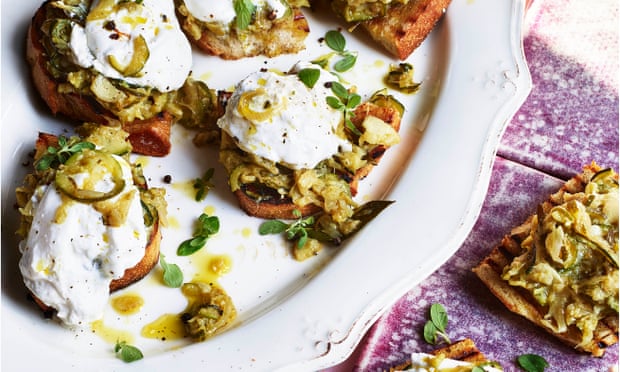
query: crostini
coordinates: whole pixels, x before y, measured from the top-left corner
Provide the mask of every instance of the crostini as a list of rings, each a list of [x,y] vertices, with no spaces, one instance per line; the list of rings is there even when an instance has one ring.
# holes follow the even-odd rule
[[[212,55],[218,56],[224,59],[237,59],[261,55],[272,57],[283,54],[295,53],[305,48],[304,42],[310,30],[307,21],[300,8],[309,4],[305,1],[267,0],[248,0],[244,1],[230,0],[209,1],[189,0],[175,0],[176,9],[183,29],[194,44],[202,50]]]
[[[337,234],[346,235],[360,228],[360,221],[354,216],[360,206],[353,200],[360,182],[379,161],[387,149],[401,141],[398,133],[403,107],[393,97],[379,92],[361,104],[361,97],[337,82],[333,75],[313,64],[298,63],[288,74],[266,71],[261,71],[251,74],[237,85],[227,104],[226,112],[217,122],[222,131],[220,160],[229,174],[229,184],[242,209],[250,215],[268,219],[291,219],[321,213],[321,223]],[[310,86],[300,78],[309,71],[316,73],[317,80]]]
[[[35,87],[54,114],[61,114],[78,122],[91,122],[107,125],[119,125],[129,133],[134,152],[162,157],[170,151],[170,126],[175,121],[200,122],[212,119],[217,106],[216,97],[203,83],[189,78],[192,62],[191,46],[181,30],[176,17],[172,0],[117,1],[113,0],[48,0],[42,4],[33,17],[28,31],[26,52]],[[200,98],[180,91],[201,92]],[[186,109],[200,105],[200,110]]]
[[[499,372],[503,370],[499,364],[488,360],[484,354],[478,349],[472,339],[466,338],[441,348],[434,350],[429,354],[425,353],[412,353],[411,359],[406,362],[395,367],[390,368],[390,372],[413,370],[414,371],[453,371],[466,372],[470,371],[489,372]]]
[[[119,128],[89,124],[79,128],[83,137],[64,137],[41,133],[36,141],[33,172],[27,175],[23,184],[15,190],[21,218],[19,233],[22,237],[19,248],[22,255],[19,264],[25,285],[41,309],[48,314],[54,313],[66,326],[85,326],[101,317],[110,293],[138,281],[148,274],[158,261],[161,236],[160,227],[165,222],[166,212],[165,190],[157,188],[148,188],[140,167],[129,163],[128,156],[131,146],[127,139],[128,134]]]
[[[561,189],[538,207],[538,211],[523,224],[513,229],[473,271],[509,310],[526,318],[576,349],[597,356],[602,356],[608,346],[618,342],[618,175],[611,169],[603,169],[593,163],[585,168],[583,172],[565,183]]]

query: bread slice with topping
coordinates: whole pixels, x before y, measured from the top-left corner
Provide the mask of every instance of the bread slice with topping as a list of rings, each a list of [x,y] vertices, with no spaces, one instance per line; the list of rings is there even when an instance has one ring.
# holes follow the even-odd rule
[[[594,163],[584,167],[583,172],[566,182],[561,189],[538,207],[538,211],[504,237],[499,245],[472,270],[501,302],[511,311],[524,317],[574,348],[595,356],[603,356],[605,348],[618,342],[618,175],[611,169],[603,169]]]
[[[67,211],[71,204],[79,203],[90,205],[101,213],[101,218],[105,226],[118,226],[128,221],[136,223],[136,218],[145,226],[145,237],[143,250],[139,249],[136,263],[124,268],[123,274],[116,273],[110,280],[108,289],[104,295],[124,288],[144,278],[158,263],[161,238],[161,224],[165,222],[166,213],[165,190],[154,188],[149,189],[139,167],[132,167],[132,177],[139,194],[138,217],[131,217],[131,206],[124,205],[132,192],[121,195],[110,205],[112,199],[80,189],[65,186],[59,181],[58,172],[64,166],[45,159],[51,155],[60,153],[56,149],[76,148],[80,143],[50,134],[40,133],[35,145],[35,153],[34,157],[35,171],[27,176],[22,186],[16,189],[17,203],[21,216],[21,225],[18,232],[24,239],[19,247],[23,254],[34,248],[28,245],[31,241],[31,230],[45,193],[41,187],[54,187],[63,191],[58,191],[62,204],[56,208],[53,224],[72,225],[65,233],[72,236],[71,241],[86,239],[85,236],[96,234],[97,229],[92,227],[80,230],[80,224],[89,223],[72,219],[77,215]],[[44,291],[48,292],[39,280],[49,283],[59,280],[79,280],[80,276],[73,276],[61,273],[63,265],[73,262],[73,258],[60,260],[54,257],[48,258],[44,251],[38,262],[20,262],[20,267],[28,268],[25,275],[29,277],[29,290],[35,302],[47,316],[52,316],[58,309],[52,304],[46,303]],[[132,148],[127,141],[118,142],[119,138],[127,137],[127,133],[114,128],[106,128],[93,124],[79,128],[89,131],[92,135],[85,138],[100,147],[118,154],[126,153]],[[44,244],[53,234],[46,231],[52,227],[41,226],[37,240]],[[66,250],[75,249],[74,254],[90,255],[91,249],[75,245],[61,248]],[[104,265],[106,251],[101,251],[99,256],[90,258],[95,266]],[[57,283],[54,288],[69,288],[78,287],[82,284],[74,283]],[[120,243],[112,237],[105,238],[110,232],[105,229],[103,242],[109,242],[110,246]],[[88,158],[78,159],[83,171],[91,166]],[[70,306],[79,299],[70,299],[68,294],[63,307]],[[77,319],[65,314],[64,322],[71,325]],[[34,272],[44,273],[42,277],[30,277],[34,266]],[[71,162],[76,153],[67,160],[67,165]],[[74,273],[82,270],[76,266]],[[105,162],[108,158],[96,160]],[[98,175],[91,175],[95,181]],[[105,267],[118,267],[109,264]],[[127,240],[121,244],[130,244]],[[40,255],[32,253],[34,258]],[[134,231],[133,236],[140,233]]]
[[[214,3],[214,9],[205,9],[205,3],[195,5],[197,0],[174,0],[180,22],[189,39],[200,49],[205,52],[226,59],[238,59],[260,55],[271,57],[299,52],[305,48],[304,42],[310,31],[308,23],[300,8],[305,2],[298,6],[293,2],[285,1],[269,3],[262,1],[251,1],[252,7],[241,11],[234,7],[233,1],[223,0]],[[282,8],[275,9],[269,8],[269,4],[279,4]],[[245,15],[236,13],[246,11]],[[242,19],[247,18],[247,22],[243,23]],[[224,17],[231,14],[232,18]]]
[[[427,366],[428,370],[434,367],[437,368],[443,359],[450,359],[455,361],[466,362],[472,366],[490,366],[497,367],[496,363],[489,362],[485,356],[476,346],[473,340],[466,338],[465,339],[458,341],[441,348],[432,351],[428,357],[433,359]],[[416,367],[410,359],[409,361],[394,367],[390,368],[390,372],[411,370]],[[454,370],[464,371],[469,369],[458,369],[454,366]],[[418,364],[420,361],[416,361]]]
[[[29,26],[26,43],[26,57],[31,69],[34,86],[54,115],[62,115],[78,122],[91,122],[103,125],[120,126],[129,133],[134,152],[154,156],[163,156],[169,153],[171,145],[169,137],[172,123],[176,121],[194,122],[199,123],[214,119],[217,103],[214,93],[208,89],[204,83],[193,80],[180,72],[185,82],[180,89],[163,90],[146,84],[139,84],[135,81],[146,76],[142,71],[129,72],[117,66],[118,62],[111,65],[123,71],[119,77],[106,76],[94,67],[83,67],[84,62],[94,58],[89,51],[76,52],[80,39],[74,28],[86,29],[91,3],[85,0],[74,2],[63,0],[46,0],[36,12]],[[132,61],[139,61],[136,68],[150,66],[148,58],[155,53],[149,53],[148,44],[135,42]],[[107,11],[101,12],[107,17],[120,7],[131,9],[146,6],[139,2],[103,1],[98,3]],[[112,40],[121,39],[126,36],[113,21],[108,21],[102,32],[109,32],[110,36],[99,38]],[[196,98],[179,92],[179,90],[202,91],[202,95]],[[188,41],[185,59],[191,59],[191,50]],[[114,61],[111,53],[105,61]],[[200,105],[200,110],[186,109]],[[91,50],[84,40],[85,49]],[[174,8],[170,6],[174,20]],[[185,41],[182,32],[177,31]]]
[[[331,168],[329,174],[317,177],[312,173],[316,170],[300,170],[292,172],[283,168],[269,176],[267,169],[260,170],[268,178],[277,178],[286,173],[288,179],[286,188],[269,186],[269,181],[261,182],[244,182],[244,179],[257,179],[252,176],[244,176],[244,169],[257,166],[254,162],[256,158],[242,153],[229,136],[223,133],[220,155],[220,159],[228,169],[231,186],[241,208],[250,215],[267,219],[293,219],[318,213],[326,209],[337,215],[339,208],[346,209],[346,200],[357,194],[359,182],[366,177],[379,162],[390,145],[366,143],[358,148],[360,153],[337,156],[318,167]],[[397,133],[400,128],[402,106],[389,96],[377,95],[368,102],[363,103],[357,107],[351,120],[361,135],[372,132],[374,128],[364,127],[365,120],[376,120],[387,125]],[[330,187],[318,180],[322,178],[330,178],[330,182],[346,185],[346,189],[335,188],[339,192],[318,194],[316,190]],[[342,163],[358,163],[350,168],[345,167]],[[241,158],[231,162],[231,156]],[[321,169],[318,173],[325,173]]]

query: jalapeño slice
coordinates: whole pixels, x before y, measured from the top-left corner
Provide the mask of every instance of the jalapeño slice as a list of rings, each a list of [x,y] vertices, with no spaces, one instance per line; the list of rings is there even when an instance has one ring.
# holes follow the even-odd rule
[[[113,197],[117,195],[124,189],[125,181],[122,176],[122,168],[118,161],[110,154],[95,150],[85,150],[71,156],[63,166],[58,169],[55,178],[56,186],[66,195],[75,200],[82,202],[95,202],[105,200]],[[105,179],[109,179],[112,183],[110,190],[102,191],[97,190],[97,184]],[[81,179],[80,185],[78,187],[78,179]]]

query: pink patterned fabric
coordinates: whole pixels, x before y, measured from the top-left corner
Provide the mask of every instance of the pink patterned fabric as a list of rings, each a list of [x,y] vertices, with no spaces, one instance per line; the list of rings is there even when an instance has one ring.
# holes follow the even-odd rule
[[[527,12],[524,46],[534,85],[531,94],[508,126],[500,144],[487,196],[479,218],[469,236],[455,255],[435,273],[396,302],[372,327],[349,360],[329,371],[382,371],[407,360],[412,352],[428,352],[433,348],[423,340],[422,331],[430,304],[438,302],[445,306],[449,315],[448,333],[452,340],[470,337],[489,359],[500,362],[506,371],[517,371],[516,358],[520,354],[533,353],[543,356],[550,364],[546,371],[607,371],[618,364],[618,345],[609,348],[603,358],[595,358],[576,352],[522,318],[509,312],[470,271],[508,232],[536,210],[536,206],[585,165],[594,160],[602,166],[618,169],[619,77],[618,30],[618,2],[613,0],[536,0]]]

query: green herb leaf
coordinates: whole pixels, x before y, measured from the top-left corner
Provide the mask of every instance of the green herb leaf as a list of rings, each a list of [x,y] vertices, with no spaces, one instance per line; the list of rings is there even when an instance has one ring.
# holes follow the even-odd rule
[[[326,33],[325,38],[326,43],[328,47],[335,51],[340,52],[344,52],[346,45],[346,41],[343,35],[339,31],[331,30]]]
[[[485,369],[482,367],[478,366],[474,366],[471,371],[472,372],[485,372]]]
[[[338,110],[341,110],[345,108],[345,105],[336,97],[332,96],[328,96],[327,98],[326,96],[326,103],[331,107]]]
[[[238,29],[242,30],[247,29],[251,22],[255,11],[257,7],[249,0],[234,0],[233,5],[235,11],[236,17],[236,25]]]
[[[288,224],[279,220],[270,220],[262,223],[259,227],[259,235],[279,234],[283,232],[288,228]]]
[[[447,328],[448,320],[447,313],[444,307],[440,303],[436,303],[431,305],[430,312],[430,318],[433,323],[440,331],[445,332],[446,326]]]
[[[353,68],[357,60],[357,56],[353,54],[349,53],[343,54],[343,58],[334,64],[334,70],[338,72],[345,72]]]
[[[358,106],[361,102],[361,96],[357,94],[353,93],[349,95],[346,106],[348,110],[349,109],[353,109]]]
[[[194,180],[193,187],[196,191],[195,200],[198,201],[202,201],[207,195],[209,190],[214,189],[214,185],[211,181],[214,174],[214,168],[209,168],[202,177]]]
[[[447,313],[444,307],[440,304],[436,303],[437,304],[432,304],[429,312],[430,316],[430,320],[426,322],[424,327],[423,334],[425,340],[430,344],[438,344],[437,336],[441,336],[441,337],[446,343],[450,344],[451,342],[446,332],[446,328],[448,323],[448,318]]]
[[[39,158],[35,164],[35,169],[38,171],[44,171],[51,168],[56,169],[62,164],[64,164],[71,156],[84,150],[85,149],[95,149],[96,146],[93,143],[85,141],[80,141],[79,137],[72,137],[68,139],[64,136],[58,136],[58,147],[49,146],[44,154]]]
[[[519,366],[528,372],[543,372],[548,365],[548,362],[542,357],[538,355],[534,354],[522,354],[517,359]]]
[[[339,98],[344,101],[348,99],[349,95],[349,93],[347,89],[340,83],[334,80],[331,84],[331,89],[334,94]]]
[[[214,216],[209,216],[203,213],[199,218],[200,225],[199,226],[199,234],[204,236],[209,235],[213,235],[219,232],[220,225],[218,217]]]
[[[143,355],[141,351],[136,347],[128,344],[124,341],[117,341],[114,350],[118,358],[122,360],[127,363],[133,362],[138,360],[143,359]]]
[[[305,68],[303,69],[302,69],[297,73],[298,77],[308,88],[312,89],[318,80],[320,76],[320,70],[318,69],[309,68]]]
[[[219,232],[220,225],[218,216],[209,216],[203,213],[198,217],[198,224],[193,235],[193,237],[182,242],[177,249],[177,255],[182,256],[187,256],[192,254],[203,248],[209,238]]]
[[[309,236],[308,232],[314,224],[315,220],[313,216],[303,218],[298,210],[294,210],[293,213],[298,219],[290,224],[279,220],[271,220],[263,222],[259,227],[259,234],[262,235],[284,233],[287,240],[297,240],[297,247],[300,248],[304,246]]]
[[[166,286],[173,288],[179,288],[183,283],[184,279],[183,274],[178,265],[166,262],[163,253],[160,256],[160,264],[163,270],[163,280]]]
[[[425,323],[423,331],[423,335],[426,342],[430,344],[435,344],[437,340],[437,329],[433,323],[430,320]]]
[[[345,128],[359,137],[361,133],[350,119],[355,116],[354,110],[361,102],[361,96],[355,93],[351,93],[340,83],[334,80],[331,84],[331,89],[335,96],[330,96],[326,97],[326,101],[329,106],[335,109],[343,111]]]

